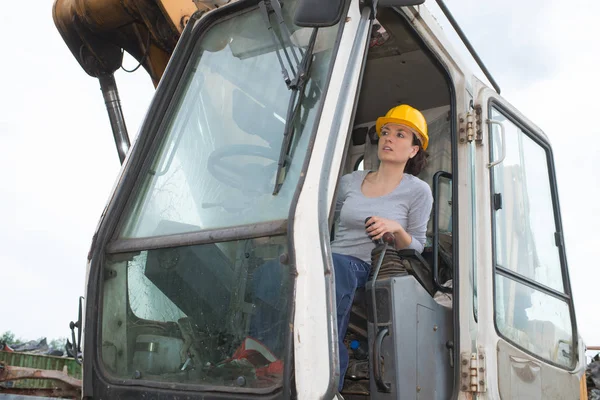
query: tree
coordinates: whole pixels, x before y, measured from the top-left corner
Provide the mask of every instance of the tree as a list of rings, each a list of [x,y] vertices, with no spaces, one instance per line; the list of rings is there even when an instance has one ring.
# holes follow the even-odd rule
[[[23,342],[21,338],[17,339],[12,331],[5,331],[0,337],[0,343],[5,343],[9,345],[19,344]]]
[[[62,337],[62,338],[53,339],[48,343],[50,348],[53,349],[60,350],[64,350],[66,345],[67,338],[66,337]]]

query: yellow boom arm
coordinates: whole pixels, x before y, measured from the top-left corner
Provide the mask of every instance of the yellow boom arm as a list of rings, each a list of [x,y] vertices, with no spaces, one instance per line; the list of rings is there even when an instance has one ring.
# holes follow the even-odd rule
[[[99,79],[120,159],[122,163],[129,148],[129,140],[113,73],[121,67],[124,50],[132,55],[149,74],[155,86],[158,84],[184,27],[195,12],[208,10],[226,4],[230,0],[55,0],[53,8],[53,18],[56,26],[70,50],[86,73]]]

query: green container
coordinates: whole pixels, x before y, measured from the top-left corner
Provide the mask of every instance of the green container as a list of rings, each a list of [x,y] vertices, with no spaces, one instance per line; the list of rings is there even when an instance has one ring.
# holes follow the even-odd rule
[[[68,374],[71,378],[82,379],[82,367],[72,358],[60,357],[25,353],[0,351],[0,361],[10,366],[22,367],[46,370],[55,370],[62,371],[66,365]],[[39,379],[14,380],[11,386],[15,388],[32,389],[44,389],[57,387],[53,380]],[[6,381],[0,384],[8,386]]]

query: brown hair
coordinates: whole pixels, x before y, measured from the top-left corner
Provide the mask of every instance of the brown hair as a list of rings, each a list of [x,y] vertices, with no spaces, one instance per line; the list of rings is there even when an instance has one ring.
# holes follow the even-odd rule
[[[428,153],[423,149],[420,141],[413,132],[413,146],[419,146],[419,150],[416,155],[408,160],[405,166],[404,172],[412,175],[416,176],[426,167],[427,163]]]

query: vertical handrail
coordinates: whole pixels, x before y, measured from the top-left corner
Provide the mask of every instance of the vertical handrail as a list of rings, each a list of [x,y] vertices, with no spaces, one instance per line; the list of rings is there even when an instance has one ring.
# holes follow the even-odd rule
[[[452,181],[452,174],[445,171],[439,171],[434,174],[433,181],[433,197],[434,201],[433,224],[433,283],[435,288],[439,291],[446,293],[451,293],[452,289],[441,285],[439,281],[439,229],[439,182],[440,178],[446,178]]]

